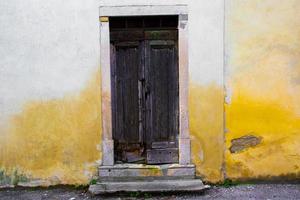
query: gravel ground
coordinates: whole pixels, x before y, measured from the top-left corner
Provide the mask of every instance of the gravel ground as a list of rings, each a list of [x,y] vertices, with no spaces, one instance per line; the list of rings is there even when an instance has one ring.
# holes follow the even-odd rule
[[[116,194],[108,196],[91,196],[86,190],[67,187],[59,187],[43,189],[18,188],[6,189],[0,189],[0,200],[79,200],[122,199],[148,199],[153,200],[160,199],[164,200],[179,199],[179,200],[184,199],[225,200],[232,200],[237,199],[239,200],[250,199],[269,200],[267,199],[285,200],[287,199],[300,200],[300,184],[258,184],[254,185],[239,185],[226,188],[226,187],[215,186],[205,192],[199,193],[195,193],[157,194],[138,194],[134,193],[122,194]]]

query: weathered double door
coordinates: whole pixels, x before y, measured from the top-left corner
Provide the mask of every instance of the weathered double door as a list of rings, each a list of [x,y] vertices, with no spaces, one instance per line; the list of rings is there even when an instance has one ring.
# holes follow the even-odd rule
[[[115,161],[125,163],[142,163],[153,164],[174,163],[178,163],[179,104],[178,69],[177,30],[150,30],[141,29],[137,30],[120,30],[111,32],[111,55],[112,105],[112,113],[113,137],[115,145]]]

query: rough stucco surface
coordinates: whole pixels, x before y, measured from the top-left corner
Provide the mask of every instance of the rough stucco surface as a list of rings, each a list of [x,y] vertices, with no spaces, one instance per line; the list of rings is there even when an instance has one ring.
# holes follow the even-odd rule
[[[190,87],[189,109],[190,113],[190,130],[192,146],[192,158],[193,162],[197,167],[197,174],[201,176],[205,181],[216,182],[223,180],[223,156],[224,152],[223,117],[220,113],[223,113],[223,88],[213,84],[209,86],[202,86],[195,84],[191,84]]]
[[[7,184],[30,181],[36,185],[45,185],[62,183],[67,184],[86,184],[95,173],[101,154],[101,142],[100,83],[99,32],[98,9],[100,5],[165,4],[170,4],[174,2],[157,0],[149,1],[104,1],[92,0],[87,2],[82,0],[68,0],[63,2],[56,0],[43,2],[36,0],[23,1],[17,0],[5,0],[0,2],[0,63],[1,67],[0,80],[0,184]],[[193,144],[193,160],[198,164],[197,172],[208,180],[217,181],[223,176],[220,170],[223,159],[222,103],[223,45],[223,0],[212,1],[190,1],[190,38],[193,42],[190,47],[190,77],[193,82],[190,95],[191,109],[203,112],[207,111],[212,112],[200,117],[199,113],[191,112],[191,129]],[[214,142],[210,142],[204,138],[206,134]],[[211,146],[217,146],[218,151],[212,151]],[[186,3],[186,1],[176,1],[176,3]],[[201,104],[197,102],[199,98],[203,100]],[[208,97],[202,96],[210,92]],[[202,22],[200,27],[198,19]]]
[[[269,0],[263,1],[255,0],[251,1],[234,0],[228,1],[227,8],[226,34],[227,38],[228,72],[227,77],[228,89],[232,94],[227,98],[226,113],[226,137],[227,143],[226,160],[227,176],[231,178],[264,178],[276,176],[282,176],[299,177],[300,171],[300,91],[300,22],[300,2],[296,0]],[[262,138],[262,142],[256,146],[234,154],[230,153],[228,149],[232,139],[239,138],[245,135],[251,135]]]
[[[189,52],[190,70],[189,107],[193,162],[197,165],[197,174],[207,181],[216,182],[223,180],[225,174],[230,178],[239,179],[286,175],[299,176],[300,160],[299,144],[300,138],[300,103],[299,87],[300,71],[299,16],[300,3],[296,0],[272,0],[260,1],[226,0],[226,7],[226,92],[226,102],[224,106],[223,66],[223,47],[224,0],[210,0],[200,1],[194,0],[189,2],[190,6],[189,27],[190,45]],[[33,0],[2,0],[0,6],[0,184],[37,180],[35,184],[87,184],[94,174],[101,156],[101,136],[99,32],[98,9],[99,5],[144,4],[169,4],[171,1],[129,1],[67,0],[62,2],[58,0],[45,1]],[[247,135],[261,138],[261,142],[232,154],[230,152],[231,141]],[[224,121],[224,107],[226,111]],[[224,166],[224,152],[226,161]],[[224,137],[226,132],[226,144]]]
[[[0,116],[0,184],[14,184],[20,181],[41,180],[38,184],[48,185],[61,183],[66,184],[76,184],[87,183],[95,172],[97,162],[100,158],[100,152],[96,149],[100,142],[101,133],[100,98],[100,75],[98,7],[99,2],[95,0],[85,1],[79,1],[67,0],[62,2],[57,0],[47,1],[32,0],[26,1],[12,0],[0,2]]]
[[[100,159],[100,154],[97,150],[97,146],[100,142],[101,135],[100,92],[99,88],[100,80],[99,71],[94,78],[89,82],[87,88],[77,95],[70,95],[60,99],[49,100],[45,101],[35,101],[27,102],[23,107],[22,111],[14,116],[10,120],[10,127],[7,135],[0,140],[0,163],[7,176],[25,176],[25,181],[38,179],[47,180],[40,182],[42,185],[63,184],[78,184],[85,183],[94,175],[96,168],[96,161]],[[12,179],[17,179],[20,177],[12,177]]]

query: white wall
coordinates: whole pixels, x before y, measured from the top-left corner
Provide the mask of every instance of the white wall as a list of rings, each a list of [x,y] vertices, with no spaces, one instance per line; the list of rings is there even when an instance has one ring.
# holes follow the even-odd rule
[[[176,1],[160,0],[126,0],[122,1],[114,0],[43,0],[0,0],[0,127],[5,125],[8,118],[20,111],[24,103],[33,100],[43,100],[63,97],[67,94],[75,94],[80,92],[91,77],[91,74],[96,72],[99,65],[99,27],[98,14],[100,5],[157,4],[190,3],[190,68],[191,80],[199,84],[205,84],[216,83],[220,85],[223,83],[223,43],[224,5],[223,0],[194,0],[189,2],[181,0]]]

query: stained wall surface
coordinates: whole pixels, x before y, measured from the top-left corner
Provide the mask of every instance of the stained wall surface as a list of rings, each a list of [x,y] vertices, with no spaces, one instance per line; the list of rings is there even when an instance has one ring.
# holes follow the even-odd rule
[[[175,3],[189,3],[189,71],[190,75],[189,94],[190,128],[192,143],[192,158],[197,167],[197,174],[205,180],[213,183],[222,181],[227,177],[234,179],[275,177],[282,176],[299,177],[300,106],[296,103],[300,101],[299,84],[299,46],[299,17],[300,2],[296,0],[268,0],[264,1],[222,0],[181,1]],[[67,0],[63,1],[55,0],[46,1],[32,0],[1,0],[0,5],[0,185],[21,183],[31,185],[70,184],[88,184],[95,174],[101,159],[101,92],[99,30],[99,5],[170,4],[174,1],[144,0],[105,1],[95,0]]]
[[[260,178],[262,179],[280,177],[293,179],[299,177],[300,169],[300,84],[300,11],[300,1],[294,0],[281,1],[277,0],[268,0],[264,1],[254,0],[248,1],[232,0],[227,2],[226,17],[226,33],[227,37],[226,53],[227,57],[226,74],[227,91],[226,106],[226,175],[233,179]],[[245,136],[255,136],[236,140],[232,145],[232,140]],[[233,146],[234,154],[229,150]]]

